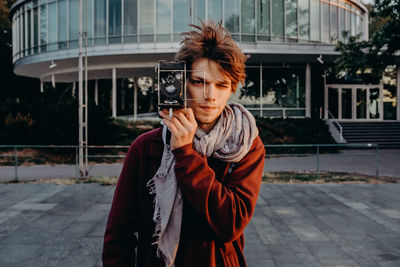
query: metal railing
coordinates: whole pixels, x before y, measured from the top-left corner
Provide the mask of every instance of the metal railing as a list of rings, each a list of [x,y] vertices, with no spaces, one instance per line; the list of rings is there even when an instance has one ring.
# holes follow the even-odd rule
[[[375,177],[379,179],[379,146],[376,144],[284,144],[272,145],[265,145],[267,158],[282,157],[306,157],[315,156],[315,164],[313,169],[315,170],[319,179],[321,171],[321,156],[326,155],[336,155],[339,157],[353,156],[360,157],[367,157],[374,158]],[[0,145],[0,149],[6,149],[12,153],[0,154],[0,158],[12,158],[14,163],[14,180],[18,182],[19,176],[19,168],[22,167],[19,163],[22,156],[19,155],[19,150],[30,148],[41,150],[52,149],[70,150],[70,159],[67,165],[69,166],[74,165],[75,174],[75,178],[79,178],[79,154],[78,152],[79,146],[68,145],[64,146],[52,145],[48,146],[42,145]],[[122,149],[127,150],[130,146],[88,146],[88,148],[92,150],[92,153],[89,153],[88,158],[93,159],[91,164],[98,159],[102,158],[121,159],[125,158],[126,151],[124,151],[123,155],[113,151],[113,153],[105,154],[102,151],[106,149]],[[337,153],[341,150],[349,150],[359,149],[354,153]],[[93,148],[103,150],[97,153],[93,153]],[[95,163],[105,163],[103,161]],[[372,150],[372,152],[366,153]]]
[[[328,109],[326,107],[326,109],[328,113],[328,118],[331,117],[331,121],[337,125],[339,129],[340,136],[339,139],[340,137],[340,142],[344,141],[343,140],[343,129],[339,122],[338,121]]]
[[[320,164],[322,154],[336,155],[335,154],[339,157],[353,156],[358,157],[369,157],[374,158],[375,170],[375,176],[377,180],[379,177],[379,144],[366,143],[364,144],[299,144],[265,145],[266,153],[266,158],[279,157],[295,157],[310,156],[315,155],[316,159],[315,164],[315,170],[317,174],[319,180],[321,172]],[[357,149],[372,150],[374,153],[369,153],[361,152],[345,154],[336,152],[332,153],[333,149],[339,150],[340,149]],[[306,149],[306,153],[282,153],[283,149],[292,150],[297,147],[297,151]],[[268,153],[275,148],[279,148],[281,153]],[[323,153],[321,150],[323,147],[329,153]]]
[[[0,154],[0,158],[14,158],[14,170],[15,168],[14,176],[14,180],[18,182],[18,179],[19,157],[18,153],[19,149],[31,148],[38,149],[70,149],[74,150],[75,166],[75,177],[79,179],[79,150],[80,146],[68,145],[0,145],[0,149],[12,149],[14,154]],[[97,146],[93,145],[91,146],[87,146],[88,149],[127,149],[131,146],[115,145],[109,145]],[[98,158],[125,158],[125,155],[119,155],[111,154],[113,155],[103,154],[89,154],[88,157],[93,159]]]

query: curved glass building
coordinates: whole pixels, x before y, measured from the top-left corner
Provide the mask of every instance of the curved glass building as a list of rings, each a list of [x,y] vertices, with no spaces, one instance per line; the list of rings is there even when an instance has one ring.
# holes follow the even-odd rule
[[[359,1],[347,0],[82,0],[83,33],[84,37],[84,53],[88,60],[89,92],[97,101],[110,106],[113,116],[130,115],[135,109],[141,113],[154,111],[151,82],[136,79],[143,76],[155,76],[154,68],[158,59],[172,60],[180,44],[180,34],[190,29],[189,24],[199,24],[199,19],[211,19],[222,22],[245,53],[250,55],[247,65],[247,78],[245,84],[232,96],[232,100],[243,104],[256,115],[276,117],[303,117],[320,116],[320,108],[324,106],[324,85],[322,65],[331,63],[338,55],[334,48],[338,40],[346,41],[341,33],[346,30],[350,35],[360,35],[362,39],[368,39],[368,11]],[[79,0],[20,0],[15,3],[10,14],[13,30],[13,59],[16,74],[37,78],[44,82],[69,82],[75,84],[78,79]],[[138,84],[141,89],[136,96],[138,102],[133,106],[133,88]],[[98,99],[98,90],[109,91],[109,98]]]

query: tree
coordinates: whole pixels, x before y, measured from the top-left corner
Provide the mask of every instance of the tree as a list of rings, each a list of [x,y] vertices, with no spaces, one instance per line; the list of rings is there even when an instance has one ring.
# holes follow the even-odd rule
[[[340,52],[340,57],[334,62],[336,63],[332,72],[339,78],[345,73],[348,80],[361,80],[364,82],[379,82],[387,66],[394,65],[399,63],[395,56],[400,50],[400,0],[375,0],[374,5],[369,6],[370,18],[370,39],[367,41],[360,41],[360,36],[355,36],[349,37],[347,43],[339,42],[335,50]],[[344,37],[348,37],[348,33],[344,31]]]

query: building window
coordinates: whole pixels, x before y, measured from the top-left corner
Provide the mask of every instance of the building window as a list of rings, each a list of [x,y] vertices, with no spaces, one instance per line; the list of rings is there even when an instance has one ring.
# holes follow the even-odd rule
[[[298,36],[297,19],[297,13],[298,9],[297,4],[297,0],[286,0],[285,3],[286,26],[286,35],[289,39],[293,39],[297,40]]]
[[[321,12],[322,10],[321,17],[322,22],[321,37],[321,41],[325,43],[329,43],[330,41],[330,6],[328,3],[322,2],[321,3]]]
[[[48,38],[49,42],[48,49],[50,51],[57,50],[58,46],[57,45],[58,38],[57,31],[57,2],[52,2],[48,4],[49,16]]]
[[[140,0],[139,3],[139,11],[140,9],[139,18],[139,26],[140,42],[153,42],[154,40],[154,1],[144,0]]]
[[[222,18],[222,1],[220,0],[205,0],[208,1],[207,19],[211,19],[216,22],[220,21]]]
[[[122,21],[121,12],[121,0],[109,0],[108,19],[108,24],[109,43],[121,43],[121,25]]]
[[[236,36],[236,39],[238,39],[239,29],[239,5],[240,1],[238,0],[233,0],[228,3],[225,0],[224,5],[224,23],[225,27],[229,30],[232,35],[232,36]]]
[[[67,22],[67,1],[65,0],[60,0],[58,3],[58,35],[59,47],[60,49],[67,48]]]
[[[291,68],[269,67],[265,67],[262,74],[263,78],[263,88],[263,107],[296,108],[305,108],[305,68]]]
[[[254,36],[255,34],[255,4],[254,0],[242,0],[241,7],[241,41],[244,42],[254,42],[255,40]]]
[[[318,42],[320,41],[320,24],[321,26],[320,19],[320,1],[318,0],[310,0],[310,14],[313,14],[311,15],[310,16],[310,37],[311,41]]]
[[[335,4],[330,6],[331,10],[331,23],[330,32],[331,36],[330,41],[332,43],[337,43],[338,39],[338,8]],[[332,3],[333,1],[336,5],[337,3],[337,0],[331,0]]]
[[[308,42],[310,38],[310,29],[309,25],[310,21],[309,2],[309,0],[298,0],[298,21],[299,41],[305,42],[306,41]]]
[[[127,42],[137,42],[137,23],[138,17],[137,4],[137,0],[124,0],[124,41]]]
[[[69,0],[69,38],[68,38],[70,42],[69,45],[70,48],[77,48],[79,45],[79,0]]]
[[[257,10],[256,8],[257,14],[257,39],[261,41],[269,41],[270,39],[270,9],[271,1],[269,0],[257,0]]]
[[[167,42],[171,41],[171,9],[171,1],[173,0],[157,0],[156,3],[157,16],[156,14],[157,25],[156,30],[157,28],[157,41],[163,42]],[[179,14],[181,13],[177,13],[175,14]]]
[[[173,0],[173,25],[174,41],[180,40],[180,33],[181,33],[187,30],[188,25],[190,22],[190,1],[182,0]]]
[[[95,40],[95,44],[105,44],[106,42],[106,16],[107,18],[106,11],[106,0],[97,0],[93,2],[95,3],[94,15],[94,22]]]
[[[200,20],[198,19],[205,20],[206,15],[205,14],[205,1],[207,0],[198,0],[196,1],[195,2],[195,13],[194,11],[195,17],[195,24],[200,24]]]
[[[280,41],[283,40],[284,32],[284,7],[283,0],[272,0],[272,13],[271,11],[272,17],[272,33],[274,40]]]

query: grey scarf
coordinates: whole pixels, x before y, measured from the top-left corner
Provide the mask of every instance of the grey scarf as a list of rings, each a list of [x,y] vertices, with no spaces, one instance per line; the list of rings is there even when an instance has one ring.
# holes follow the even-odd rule
[[[162,256],[167,267],[174,266],[175,257],[178,249],[182,219],[182,210],[183,206],[181,190],[176,179],[174,168],[175,164],[175,159],[169,145],[166,144],[166,133],[167,129],[164,125],[163,132],[164,149],[160,166],[153,178],[146,184],[150,189],[150,194],[154,194],[155,207],[153,219],[156,223],[156,227],[154,235],[158,240],[154,243],[158,245],[157,254]],[[208,157],[212,156],[225,162],[239,162],[248,152],[254,140],[258,135],[258,130],[256,126],[255,120],[251,113],[241,105],[236,103],[231,103],[226,106],[217,122],[208,134],[197,128],[193,142],[195,150],[199,153]]]

